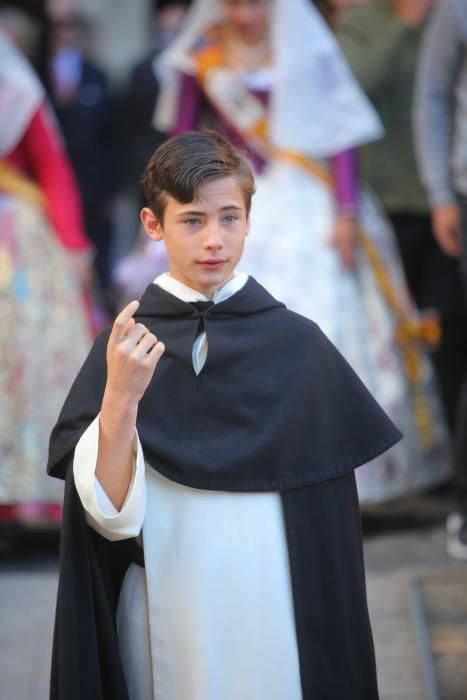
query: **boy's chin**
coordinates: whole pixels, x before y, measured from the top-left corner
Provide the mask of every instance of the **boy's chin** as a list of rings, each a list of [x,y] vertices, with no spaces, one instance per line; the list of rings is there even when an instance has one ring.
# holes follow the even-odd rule
[[[229,266],[228,269],[226,266],[212,269],[201,269],[196,271],[195,279],[193,281],[197,283],[198,288],[205,287],[206,289],[219,288],[232,279],[234,275],[233,269]]]

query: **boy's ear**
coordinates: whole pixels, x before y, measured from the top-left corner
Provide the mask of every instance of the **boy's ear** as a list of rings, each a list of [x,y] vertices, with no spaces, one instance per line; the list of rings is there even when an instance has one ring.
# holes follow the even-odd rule
[[[246,229],[246,234],[244,235],[248,236],[250,232],[250,215],[248,215],[246,221],[247,228]]]
[[[163,231],[162,226],[159,220],[154,213],[149,207],[144,207],[141,211],[140,215],[140,219],[146,232],[148,236],[154,240],[162,240],[163,236]]]

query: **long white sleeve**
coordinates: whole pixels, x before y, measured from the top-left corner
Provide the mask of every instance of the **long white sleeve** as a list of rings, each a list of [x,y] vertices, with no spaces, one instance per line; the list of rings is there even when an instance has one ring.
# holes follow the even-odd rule
[[[127,495],[120,511],[115,508],[95,475],[97,461],[100,415],[98,415],[82,436],[75,449],[73,472],[76,487],[83,506],[86,512],[86,519],[90,526],[107,539],[112,541],[126,539],[138,536],[141,530],[146,511],[146,494],[145,467],[143,451],[138,436],[135,437],[133,472]]]

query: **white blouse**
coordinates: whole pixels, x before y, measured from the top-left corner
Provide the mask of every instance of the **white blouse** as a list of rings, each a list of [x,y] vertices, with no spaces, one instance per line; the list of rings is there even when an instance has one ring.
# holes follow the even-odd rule
[[[145,554],[145,570],[134,564],[128,570],[121,591],[117,619],[121,654],[131,700],[302,700],[288,555],[280,496],[276,493],[229,493],[194,489],[176,484],[145,465],[142,447],[136,435],[133,475],[126,499],[120,511],[115,508],[95,476],[99,430],[98,416],[80,439],[75,451],[74,464],[75,483],[90,525],[110,541],[141,535]],[[205,296],[165,274],[154,282],[185,302],[206,301]],[[204,365],[208,350],[208,338],[204,332],[195,341],[192,354],[194,371],[198,374]],[[245,285],[248,275],[238,274],[214,295],[214,304],[225,300]]]

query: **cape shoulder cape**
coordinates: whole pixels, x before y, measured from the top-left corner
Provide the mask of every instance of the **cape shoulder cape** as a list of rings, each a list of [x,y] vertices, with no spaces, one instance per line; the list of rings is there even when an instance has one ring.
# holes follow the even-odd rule
[[[242,290],[204,314],[209,344],[208,361],[198,378],[193,371],[191,353],[200,320],[198,311],[152,284],[144,294],[137,318],[166,342],[166,352],[140,405],[138,429],[147,462],[167,477],[192,487],[237,490],[280,490],[288,548],[303,700],[378,700],[378,694],[373,643],[367,608],[358,500],[353,469],[393,444],[400,435],[344,360],[314,324],[288,311],[251,278]],[[105,361],[108,330],[99,337],[76,380],[51,437],[49,472],[66,479],[58,597],[51,679],[51,700],[129,700],[118,648],[115,614],[123,575],[134,558],[135,541],[109,542],[89,527],[73,480],[72,464],[74,448],[82,433],[99,411],[106,378]]]
[[[288,310],[251,277],[243,289],[203,314],[209,345],[207,361],[199,376],[195,375],[192,364],[192,347],[198,331],[200,314],[193,306],[178,299],[156,285],[150,285],[143,296],[136,317],[165,343],[166,351],[139,406],[137,427],[147,463],[164,476],[178,483],[199,489],[241,491],[279,491],[309,485],[347,473],[383,452],[400,439],[401,435],[344,359],[314,323]],[[110,329],[100,335],[73,385],[51,437],[48,470],[52,475],[64,477],[69,456],[82,434],[99,412],[106,380],[105,352]]]

